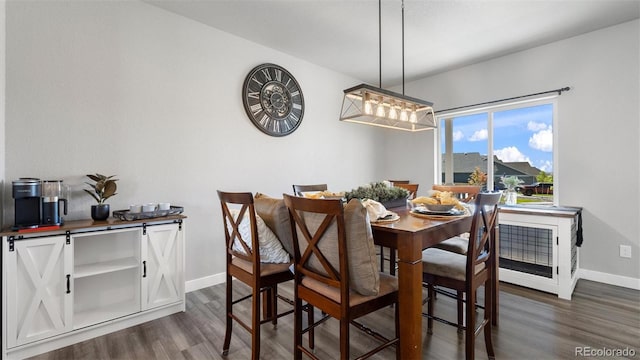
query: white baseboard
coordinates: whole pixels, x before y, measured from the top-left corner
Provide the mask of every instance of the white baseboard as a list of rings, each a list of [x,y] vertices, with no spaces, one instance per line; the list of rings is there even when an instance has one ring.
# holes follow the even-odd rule
[[[187,281],[185,284],[185,292],[190,292],[204,288],[222,283],[226,281],[226,276],[225,272],[216,274],[196,279]]]
[[[640,279],[595,271],[584,269],[578,269],[577,278],[619,286],[636,290],[640,290]],[[190,292],[225,282],[225,272],[216,274],[192,280],[187,281],[185,285],[185,291]]]
[[[636,290],[640,290],[640,279],[595,271],[591,270],[583,269],[578,269],[578,277],[581,279],[589,280],[608,284],[632,289]]]

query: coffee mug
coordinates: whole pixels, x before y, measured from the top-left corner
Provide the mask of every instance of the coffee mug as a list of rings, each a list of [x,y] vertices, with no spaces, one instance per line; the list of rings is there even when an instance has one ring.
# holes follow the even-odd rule
[[[129,212],[132,213],[140,213],[142,210],[142,205],[134,204],[136,205],[130,205],[129,208]]]
[[[170,210],[170,203],[166,203],[167,202],[163,203],[159,203],[158,205],[158,209],[161,210]]]
[[[154,203],[147,203],[142,206],[142,211],[145,212],[152,212],[156,210],[156,204]]]

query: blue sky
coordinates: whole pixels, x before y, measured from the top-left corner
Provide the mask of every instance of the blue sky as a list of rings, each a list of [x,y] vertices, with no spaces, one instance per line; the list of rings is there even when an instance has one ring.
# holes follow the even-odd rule
[[[553,141],[552,118],[553,108],[551,104],[547,104],[510,110],[494,112],[494,154],[504,162],[527,161],[534,166],[549,173],[553,172]],[[453,136],[454,140],[454,153],[465,152],[478,152],[486,156],[488,147],[488,113],[482,113],[454,118]],[[444,133],[442,142],[444,150]]]

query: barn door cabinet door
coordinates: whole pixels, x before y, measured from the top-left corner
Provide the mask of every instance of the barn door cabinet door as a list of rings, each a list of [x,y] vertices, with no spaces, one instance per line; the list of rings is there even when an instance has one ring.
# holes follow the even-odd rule
[[[142,252],[142,310],[145,310],[181,301],[184,297],[183,249],[184,231],[182,225],[171,224],[167,225],[147,226],[143,232],[141,248]]]
[[[7,276],[7,305],[7,347],[17,346],[63,333],[71,330],[72,307],[73,297],[71,291],[71,275],[73,258],[70,245],[66,245],[66,236],[61,236],[11,241],[5,241],[6,269],[11,276]]]

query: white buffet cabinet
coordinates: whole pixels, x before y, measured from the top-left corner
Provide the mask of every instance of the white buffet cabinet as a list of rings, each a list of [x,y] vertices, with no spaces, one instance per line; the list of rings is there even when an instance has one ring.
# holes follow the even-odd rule
[[[131,221],[110,220],[97,222],[89,220],[70,221],[58,229],[45,232],[2,232],[2,359],[20,359],[69,345],[181,311],[185,311],[184,268],[185,216],[177,216]]]

